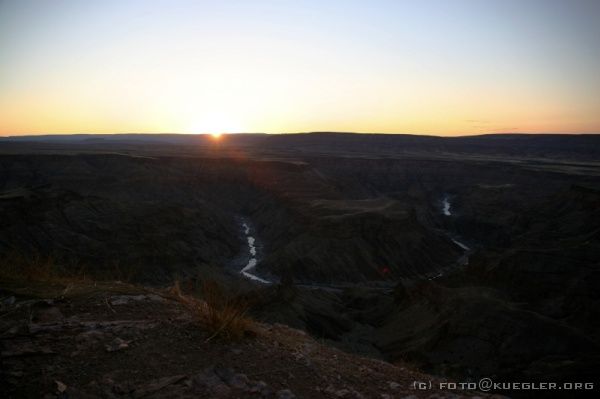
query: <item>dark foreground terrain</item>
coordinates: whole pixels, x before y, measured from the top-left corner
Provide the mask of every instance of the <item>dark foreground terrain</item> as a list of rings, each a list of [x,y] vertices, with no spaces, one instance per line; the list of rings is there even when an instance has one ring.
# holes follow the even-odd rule
[[[415,370],[456,381],[476,381],[486,376],[496,381],[597,383],[600,366],[600,136],[498,135],[463,138],[316,133],[300,135],[242,135],[221,137],[165,135],[78,136],[0,139],[0,253],[3,258],[1,319],[3,382],[13,397],[34,397],[53,392],[57,379],[81,394],[135,396],[162,378],[172,377],[162,397],[193,395],[194,375],[228,368],[265,383],[275,392],[290,388],[297,397],[383,397],[423,396],[409,386]],[[202,330],[195,330],[173,303],[145,299],[115,306],[111,290],[74,298],[64,295],[41,295],[14,281],[56,281],[55,276],[91,281],[130,281],[138,291],[142,286],[162,289],[178,281],[201,298],[203,280],[215,281],[248,306],[248,314],[259,322],[283,324],[310,333],[328,355],[316,360],[300,352],[319,369],[294,369],[289,378],[272,371],[295,367],[292,348],[267,350],[260,345],[288,336],[298,345],[318,345],[295,330],[265,325],[263,334],[235,345],[215,340],[203,346]],[[51,304],[57,318],[40,332],[33,316],[40,299],[64,299]],[[130,342],[125,351],[108,352],[103,348],[116,338]],[[549,392],[500,390],[509,396],[538,397]],[[44,262],[45,269],[20,274],[18,265]],[[89,328],[87,321],[102,326],[113,319],[124,325]],[[113,389],[106,379],[134,384]],[[257,367],[274,378],[251,376]],[[80,334],[98,335],[89,346]],[[227,395],[259,395],[242,389]],[[104,366],[86,365],[96,355]],[[64,359],[67,353],[75,353],[71,362],[42,359]],[[425,395],[451,395],[450,391],[429,392]],[[593,394],[579,389],[567,396]],[[127,375],[108,375],[121,367]],[[332,353],[349,360],[332,361]],[[330,347],[363,356],[347,355]]]
[[[463,390],[443,391],[434,388],[423,391],[414,390],[414,382],[441,383],[441,379],[423,374],[405,365],[394,365],[378,360],[354,356],[318,342],[304,333],[279,324],[271,325],[255,323],[242,340],[232,342],[214,338],[199,326],[186,307],[172,298],[167,291],[150,291],[126,284],[114,283],[90,284],[81,283],[56,299],[42,299],[37,295],[61,294],[60,285],[43,285],[43,292],[30,287],[23,291],[17,286],[12,286],[18,295],[2,325],[12,327],[3,332],[3,397],[120,398],[364,398],[429,397],[440,395],[464,398],[488,396]],[[28,299],[21,298],[22,291],[27,293]]]

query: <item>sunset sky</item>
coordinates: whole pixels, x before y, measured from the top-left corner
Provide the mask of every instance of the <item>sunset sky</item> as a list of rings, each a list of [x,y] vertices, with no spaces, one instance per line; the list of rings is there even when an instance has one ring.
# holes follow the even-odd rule
[[[600,133],[600,0],[570,0],[310,1],[252,1],[0,0],[0,135],[51,133],[175,132],[179,133],[342,131],[450,135],[498,132],[535,132]]]

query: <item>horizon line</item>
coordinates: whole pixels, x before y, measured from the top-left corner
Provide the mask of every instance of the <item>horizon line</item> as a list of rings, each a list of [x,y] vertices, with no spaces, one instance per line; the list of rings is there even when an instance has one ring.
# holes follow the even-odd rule
[[[375,132],[335,131],[327,131],[322,131],[279,132],[221,132],[218,134],[227,135],[242,135],[246,134],[261,135],[289,135],[312,134],[345,134],[368,135],[416,136],[430,137],[449,138],[472,137],[494,135],[565,135],[571,136],[600,135],[600,132],[573,133],[565,132],[498,132],[476,133],[462,133],[454,135],[440,135],[425,133],[409,133],[395,132],[391,133]],[[197,133],[167,132],[122,132],[100,133],[79,132],[75,133],[49,133],[43,132],[41,133],[28,133],[16,135],[0,135],[0,138],[6,139],[23,137],[64,136],[89,135],[89,136],[116,135],[170,135],[193,136],[202,136],[216,134],[207,132]]]

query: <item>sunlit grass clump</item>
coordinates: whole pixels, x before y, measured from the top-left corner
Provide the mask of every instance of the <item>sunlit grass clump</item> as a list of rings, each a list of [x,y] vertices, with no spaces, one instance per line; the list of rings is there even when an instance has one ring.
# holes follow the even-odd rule
[[[229,340],[239,340],[255,331],[255,323],[246,315],[250,305],[244,297],[229,294],[216,281],[208,279],[201,282],[198,292],[193,295],[182,290],[178,279],[166,291],[122,283],[128,281],[138,268],[124,267],[117,262],[92,274],[87,273],[85,267],[66,266],[52,256],[11,254],[0,258],[0,281],[31,293],[34,287],[49,295],[60,295],[103,288],[113,290],[150,291],[174,300],[186,306],[194,317],[210,333],[206,341],[218,338]]]
[[[176,280],[174,284],[169,290],[170,295],[190,309],[193,315],[207,330],[210,335],[205,341],[209,341],[215,338],[219,338],[227,340],[238,340],[243,338],[254,331],[254,322],[246,315],[249,308],[248,303],[241,297],[237,297],[229,294],[216,282],[212,280],[207,280],[202,282],[200,295],[202,299],[196,297],[191,295],[187,295],[182,292],[179,281]]]
[[[55,298],[90,294],[94,292],[101,292],[105,291],[123,294],[143,293],[148,289],[126,282],[137,272],[138,267],[131,268],[120,267],[118,263],[108,264],[102,268],[93,269],[92,272],[84,265],[71,261],[67,262],[51,255],[10,253],[0,256],[0,286],[16,294],[27,296],[45,298]]]

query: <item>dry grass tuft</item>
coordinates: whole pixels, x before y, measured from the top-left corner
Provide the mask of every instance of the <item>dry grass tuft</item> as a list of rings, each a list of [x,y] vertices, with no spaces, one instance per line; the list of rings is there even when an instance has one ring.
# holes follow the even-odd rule
[[[90,295],[91,293],[108,291],[122,294],[144,292],[144,288],[111,280],[98,281],[87,274],[85,268],[72,263],[65,267],[63,262],[57,261],[55,257],[36,254],[27,256],[15,253],[0,257],[0,286],[14,294],[37,298],[50,298],[73,297],[81,295]]]
[[[29,256],[25,256],[18,254],[10,254],[0,259],[0,280],[7,281],[17,281],[40,282],[70,284],[88,282],[89,278],[86,274],[84,268],[80,268],[77,272],[66,273],[54,257],[47,255],[47,256],[36,254]]]
[[[220,285],[213,281],[205,281],[202,286],[203,295],[207,305],[206,323],[209,330],[213,332],[210,339],[216,336],[220,336],[231,339],[241,339],[249,330],[252,323],[250,319],[246,317],[249,306],[240,298],[232,297],[226,294]]]
[[[102,272],[102,279],[93,279],[85,273],[85,268],[81,267],[77,270],[73,267],[64,268],[61,262],[57,262],[52,256],[33,255],[28,257],[15,254],[0,258],[0,282],[15,284],[25,287],[41,286],[52,287],[52,291],[59,290],[57,294],[63,296],[77,292],[91,290],[103,281],[102,286],[110,288],[110,284],[119,289],[124,289],[122,281],[129,273],[115,262],[113,270],[109,268]],[[177,279],[172,286],[161,294],[186,306],[194,317],[209,331],[210,335],[206,341],[218,338],[229,340],[237,340],[256,332],[256,325],[246,314],[249,308],[249,302],[241,296],[230,295],[216,282],[212,280],[202,281],[200,295],[202,299],[185,293]],[[132,286],[125,284],[128,288]]]
[[[210,335],[205,342],[207,342],[215,338],[219,338],[227,340],[237,340],[241,339],[255,331],[255,327],[254,323],[246,314],[249,308],[248,304],[241,298],[227,294],[219,284],[211,280],[203,281],[201,287],[201,293],[203,300],[197,298],[191,295],[187,295],[182,292],[180,284],[177,279],[167,291],[169,296],[181,303],[185,305],[198,320],[208,331]]]
[[[101,267],[90,268],[74,260],[63,260],[51,255],[43,255],[38,253],[24,254],[13,252],[0,257],[0,280],[5,281],[74,284],[104,281],[131,282],[140,269],[140,265],[128,265],[124,267],[118,261],[109,261]]]

